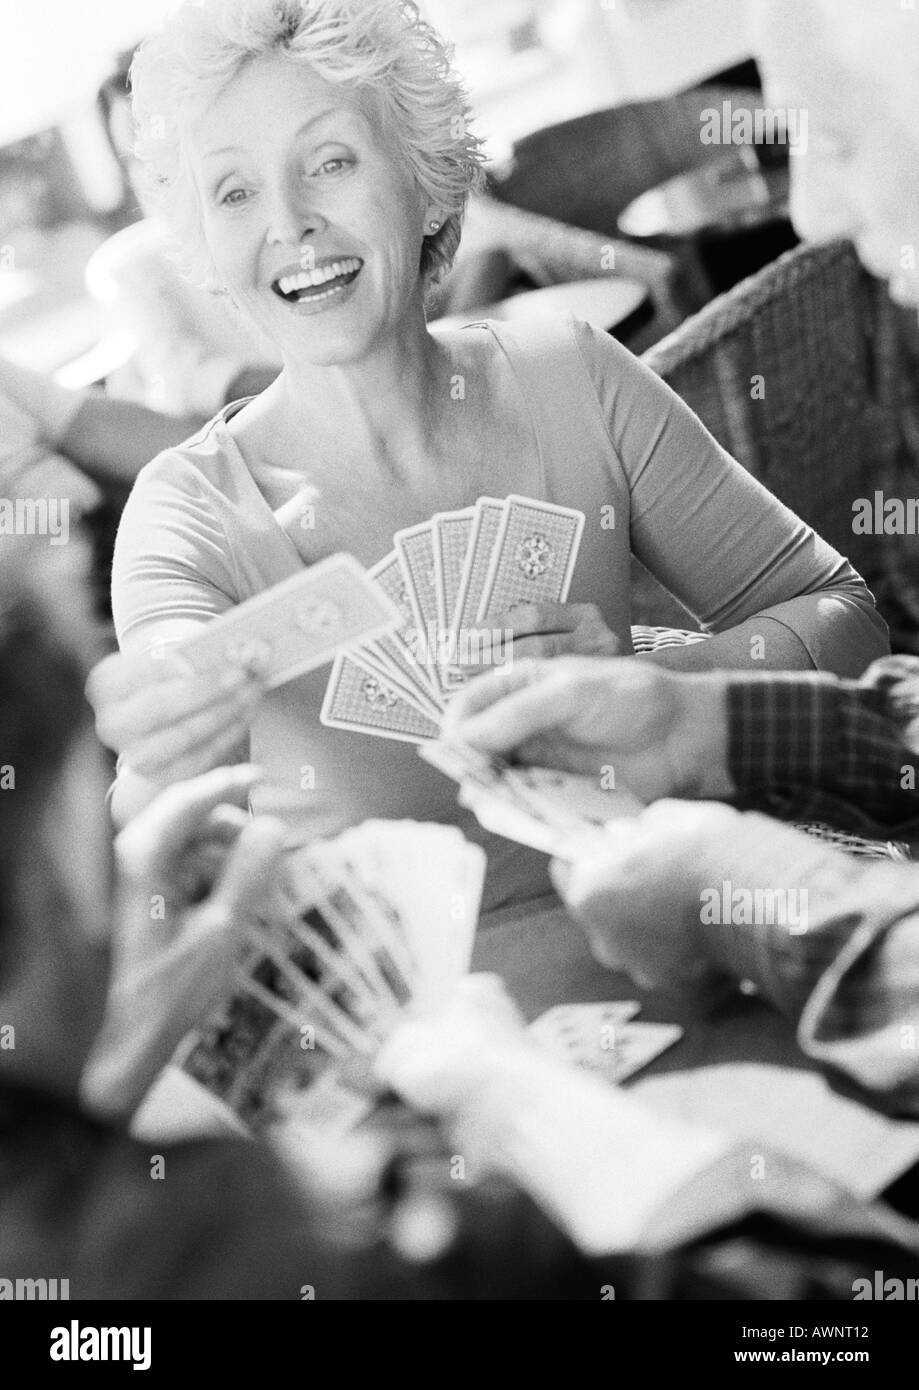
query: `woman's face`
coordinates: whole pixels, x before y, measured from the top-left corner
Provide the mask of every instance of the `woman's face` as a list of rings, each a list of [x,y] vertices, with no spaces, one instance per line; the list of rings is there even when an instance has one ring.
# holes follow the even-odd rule
[[[235,302],[276,342],[285,359],[334,366],[359,360],[424,304],[419,266],[427,219],[435,215],[378,121],[353,92],[333,85],[278,53],[245,64],[191,129],[187,146],[202,206],[204,231],[219,276]]]

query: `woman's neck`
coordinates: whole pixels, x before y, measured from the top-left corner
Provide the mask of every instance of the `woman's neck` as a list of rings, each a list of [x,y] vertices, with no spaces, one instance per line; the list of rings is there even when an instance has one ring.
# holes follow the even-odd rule
[[[263,410],[283,439],[295,444],[309,438],[311,455],[319,468],[326,459],[339,475],[343,459],[357,470],[376,473],[385,468],[397,475],[412,472],[437,454],[451,398],[452,359],[448,348],[423,329],[421,334],[406,335],[400,343],[388,338],[385,349],[356,362],[339,366],[319,367],[289,359],[276,383],[265,394]]]

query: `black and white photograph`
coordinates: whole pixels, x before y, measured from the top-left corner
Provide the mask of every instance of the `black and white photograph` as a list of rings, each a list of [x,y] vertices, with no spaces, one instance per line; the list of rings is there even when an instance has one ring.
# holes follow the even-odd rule
[[[188,1328],[231,1375],[240,1301],[250,1333],[294,1357],[332,1302],[601,1302],[602,1336],[648,1371],[764,1363],[890,1368],[919,1304],[919,11],[916,0],[221,0],[5,0],[0,55],[0,1303],[0,1334],[25,1369],[174,1373],[191,1367]]]

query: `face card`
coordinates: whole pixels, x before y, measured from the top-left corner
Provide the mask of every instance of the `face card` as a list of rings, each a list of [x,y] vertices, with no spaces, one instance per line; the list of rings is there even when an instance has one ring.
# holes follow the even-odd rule
[[[435,739],[439,732],[439,725],[421,713],[400,696],[396,688],[389,684],[377,673],[350,656],[339,655],[335,660],[320,715],[321,722],[329,727],[415,743]]]
[[[476,614],[476,622],[480,624],[497,617],[518,602],[545,603],[562,603],[566,601],[586,520],[582,512],[512,495],[507,500]]]
[[[239,968],[239,981],[232,997],[186,1037],[175,1058],[185,1071],[233,1111],[249,1128],[260,1129],[277,1118],[279,1094],[291,1090],[303,1095],[350,1053],[346,1045],[319,1024],[311,1035],[304,1035],[301,1017],[289,1021],[278,1007],[276,966],[262,955],[252,957]]]
[[[193,670],[202,674],[223,671],[235,665],[260,671],[268,689],[273,689],[332,660],[337,650],[393,628],[399,621],[398,609],[352,556],[339,554],[317,563],[208,623],[199,633],[175,646]]]
[[[449,648],[452,662],[460,653],[460,640],[463,632],[475,627],[482,592],[505,509],[505,503],[499,499],[483,497],[476,502],[472,528],[465,559],[449,639]]]

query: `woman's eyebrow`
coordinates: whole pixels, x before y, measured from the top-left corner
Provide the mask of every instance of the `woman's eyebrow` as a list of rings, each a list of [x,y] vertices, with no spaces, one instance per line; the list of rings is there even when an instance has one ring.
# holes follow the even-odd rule
[[[333,116],[340,115],[347,117],[352,113],[339,107],[332,107],[311,117],[300,126],[295,134],[295,138],[299,138],[310,129]],[[231,145],[208,151],[202,155],[202,160],[209,160],[229,154],[245,153],[243,147]]]

